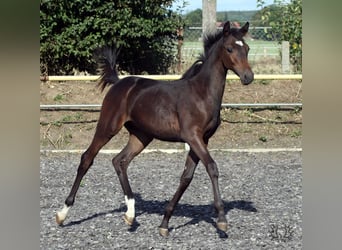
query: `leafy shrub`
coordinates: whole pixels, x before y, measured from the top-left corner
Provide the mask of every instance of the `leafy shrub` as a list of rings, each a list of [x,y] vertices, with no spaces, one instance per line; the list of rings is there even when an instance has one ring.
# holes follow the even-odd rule
[[[264,7],[261,12],[261,19],[263,24],[272,27],[271,32],[268,33],[268,37],[273,40],[284,41],[289,41],[290,45],[290,58],[291,62],[295,67],[295,71],[301,71],[302,67],[302,0],[293,0],[289,1],[283,0],[274,0],[274,4],[269,6],[265,7],[265,0],[257,0],[258,7]]]
[[[103,0],[75,0],[71,1],[63,0],[41,0],[40,5],[40,58],[43,68],[47,68],[48,74],[70,74],[74,69],[96,73],[96,65],[93,55],[95,49],[104,45],[116,45],[122,47],[119,60],[121,69],[134,74],[145,72],[150,73],[165,73],[170,66],[174,57],[174,45],[177,28],[182,27],[182,20],[178,12],[174,12],[169,8],[173,1],[161,0],[154,1],[120,0],[115,1]]]

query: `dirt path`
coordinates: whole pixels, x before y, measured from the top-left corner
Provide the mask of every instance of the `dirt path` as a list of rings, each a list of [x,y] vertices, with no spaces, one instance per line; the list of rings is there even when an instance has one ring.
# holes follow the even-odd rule
[[[218,130],[209,143],[210,148],[255,148],[294,147],[301,147],[302,131],[302,114],[301,109],[279,110],[250,110],[222,109],[221,113],[222,123]],[[42,149],[85,149],[89,144],[93,136],[99,112],[71,111],[41,111],[40,122],[40,143]],[[301,81],[273,81],[255,81],[252,85],[244,86],[239,81],[232,81],[227,84],[223,99],[224,103],[284,103],[301,102],[302,96]],[[92,82],[46,82],[41,84],[41,104],[101,104],[104,94],[95,88],[96,83]],[[123,130],[104,148],[111,149],[121,149],[127,141],[127,132]],[[148,148],[182,148],[184,144],[178,144],[155,141]]]

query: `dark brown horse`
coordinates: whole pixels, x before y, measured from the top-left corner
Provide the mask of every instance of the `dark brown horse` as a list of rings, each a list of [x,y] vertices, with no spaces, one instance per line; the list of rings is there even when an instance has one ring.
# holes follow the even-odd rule
[[[129,139],[127,144],[124,148],[112,161],[124,193],[127,209],[124,218],[127,224],[132,225],[135,217],[134,198],[127,176],[127,168],[132,159],[137,155],[155,138],[160,140],[189,143],[190,148],[178,189],[166,208],[159,232],[164,236],[168,236],[168,224],[175,207],[190,183],[199,160],[204,164],[212,183],[214,198],[214,205],[218,213],[217,228],[223,231],[227,231],[227,222],[224,211],[224,207],[220,194],[218,182],[218,169],[207,148],[210,137],[214,134],[220,123],[220,111],[226,79],[227,70],[233,70],[240,78],[242,83],[246,85],[253,81],[254,75],[249,65],[247,58],[249,48],[242,38],[248,31],[249,26],[248,22],[240,29],[230,28],[230,23],[226,22],[222,31],[204,38],[204,55],[183,76],[180,80],[169,82],[131,76],[119,80],[115,67],[116,59],[116,54],[105,49],[102,59],[102,74],[99,84],[102,90],[108,85],[112,85],[104,99],[99,119],[94,137],[89,147],[82,155],[76,178],[63,209],[56,214],[56,222],[61,225],[65,219],[69,209],[73,205],[75,197],[81,181],[93,162],[94,158],[102,147],[124,126],[129,131]]]

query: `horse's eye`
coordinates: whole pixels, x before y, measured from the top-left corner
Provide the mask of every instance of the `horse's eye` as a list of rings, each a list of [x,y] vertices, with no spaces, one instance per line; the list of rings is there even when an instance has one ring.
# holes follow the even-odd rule
[[[234,52],[232,51],[234,50],[230,47],[226,49],[228,50],[227,51],[230,53]]]

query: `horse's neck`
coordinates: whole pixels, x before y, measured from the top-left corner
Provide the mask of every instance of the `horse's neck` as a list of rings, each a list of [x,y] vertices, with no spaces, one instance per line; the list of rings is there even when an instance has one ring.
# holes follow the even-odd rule
[[[213,54],[212,57],[207,59],[204,63],[200,71],[196,76],[197,79],[196,79],[198,83],[203,85],[208,91],[209,94],[216,98],[219,98],[221,102],[224,90],[227,72],[220,59],[219,61],[218,57],[219,55],[218,54],[215,58]]]

